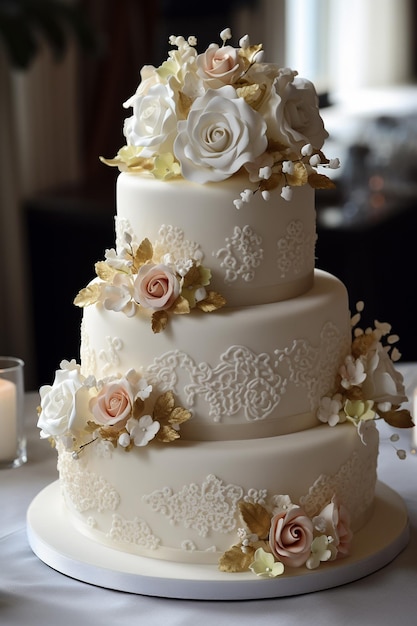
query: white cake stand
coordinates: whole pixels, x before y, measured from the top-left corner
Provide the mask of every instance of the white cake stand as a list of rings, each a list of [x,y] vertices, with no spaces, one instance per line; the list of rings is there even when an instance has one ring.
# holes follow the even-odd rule
[[[361,578],[383,567],[396,557],[406,546],[409,538],[408,517],[404,503],[398,494],[382,483],[377,484],[375,507],[372,518],[354,537],[354,548],[352,556],[330,563],[323,563],[318,569],[311,571],[286,568],[284,575],[271,579],[260,579],[251,573],[231,574],[220,572],[215,565],[194,565],[169,562],[126,554],[92,541],[76,530],[69,522],[65,514],[58,480],[40,492],[31,503],[27,515],[27,525],[29,542],[34,553],[48,566],[72,578],[101,587],[137,594],[180,599],[217,600],[234,600],[276,598],[313,592],[338,586]]]

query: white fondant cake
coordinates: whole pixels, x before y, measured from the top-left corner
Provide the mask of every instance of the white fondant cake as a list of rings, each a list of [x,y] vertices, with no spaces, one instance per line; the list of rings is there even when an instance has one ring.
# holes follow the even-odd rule
[[[222,32],[223,47],[214,44],[202,55],[196,53],[193,39],[171,38],[177,48],[160,68],[144,67],[138,92],[125,104],[134,108],[124,127],[127,144],[110,163],[123,169],[117,181],[116,244],[96,266],[97,277],[76,296],[75,304],[84,307],[81,336],[81,363],[63,362],[52,386],[42,386],[39,425],[43,437],[51,437],[57,445],[60,480],[69,518],[78,530],[95,541],[132,554],[189,563],[216,564],[225,572],[251,571],[262,578],[280,575],[286,567],[314,567],[349,553],[353,533],[364,525],[372,512],[378,450],[377,417],[399,426],[410,426],[411,417],[399,408],[405,397],[401,378],[391,363],[397,356],[388,324],[352,334],[346,289],[337,278],[314,268],[315,220],[313,188],[332,185],[316,168],[336,165],[320,152],[326,134],[320,117],[314,87],[292,71],[261,63],[261,46],[251,46],[246,36],[237,49],[225,44],[230,32]]]

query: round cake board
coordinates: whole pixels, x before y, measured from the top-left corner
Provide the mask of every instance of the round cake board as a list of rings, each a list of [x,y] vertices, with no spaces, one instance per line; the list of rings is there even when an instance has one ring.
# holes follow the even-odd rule
[[[259,579],[252,572],[235,574],[220,572],[215,565],[195,565],[170,562],[123,553],[89,539],[74,528],[67,518],[58,480],[41,491],[30,504],[27,515],[27,527],[29,543],[35,554],[50,567],[72,578],[97,586],[130,593],[179,599],[210,600],[241,600],[275,598],[303,594],[331,588],[357,580],[383,567],[395,558],[406,547],[409,537],[408,517],[404,502],[398,494],[383,483],[378,483],[374,509],[371,519],[354,537],[354,547],[353,554],[343,559],[323,564],[316,570],[309,571],[303,568],[291,569],[287,567],[284,574],[275,578]]]

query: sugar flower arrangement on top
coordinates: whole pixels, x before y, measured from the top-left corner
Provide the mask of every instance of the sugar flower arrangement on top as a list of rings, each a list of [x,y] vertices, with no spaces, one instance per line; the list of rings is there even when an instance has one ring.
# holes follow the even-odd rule
[[[105,163],[130,171],[150,170],[156,178],[167,179],[181,175],[186,179],[200,184],[223,181],[241,170],[246,171],[251,188],[243,190],[235,205],[239,208],[258,190],[266,201],[272,188],[279,187],[283,198],[290,201],[293,187],[308,184],[314,188],[332,187],[334,183],[316,167],[339,168],[339,159],[328,160],[320,150],[328,136],[319,113],[317,95],[312,82],[298,76],[296,71],[263,62],[262,45],[251,45],[247,35],[240,40],[238,49],[225,43],[231,39],[230,29],[225,29],[220,35],[223,45],[212,43],[204,53],[197,54],[195,37],[170,36],[170,44],[178,48],[169,52],[169,57],[160,67],[146,66],[141,70],[141,81],[135,94],[125,102],[124,107],[133,107],[133,114],[124,121],[124,132],[127,142],[114,159],[102,159]]]
[[[38,412],[39,417],[38,422],[42,438],[48,438],[55,444],[59,442],[76,460],[86,447],[100,440],[108,441],[112,445],[128,451],[135,447],[142,448],[153,442],[170,443],[180,438],[180,426],[192,416],[187,409],[176,405],[175,398],[171,390],[159,395],[139,373],[132,369],[123,375],[113,376],[99,380],[92,376],[84,376],[79,365],[73,361],[62,361],[60,369],[56,371],[53,385],[43,385],[40,390],[41,403]]]
[[[336,390],[334,395],[322,397],[317,415],[319,420],[332,426],[345,422],[350,422],[356,426],[361,437],[370,420],[382,419],[391,426],[397,428],[409,428],[414,426],[410,412],[400,406],[407,401],[402,375],[395,369],[394,364],[401,356],[394,344],[398,341],[398,336],[391,333],[391,326],[387,323],[375,322],[375,327],[364,330],[358,327],[364,302],[358,302],[356,314],[352,317],[353,337],[351,349],[339,370]],[[397,455],[401,458],[405,457],[404,450],[398,450]],[[392,441],[397,440],[394,434]]]

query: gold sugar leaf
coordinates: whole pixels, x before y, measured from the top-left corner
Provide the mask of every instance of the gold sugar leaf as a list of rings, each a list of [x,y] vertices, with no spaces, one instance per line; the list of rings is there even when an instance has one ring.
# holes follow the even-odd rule
[[[312,172],[308,177],[308,182],[311,187],[315,189],[332,189],[336,187],[335,183],[325,175],[317,172]]]
[[[229,573],[237,573],[247,571],[253,560],[254,549],[250,547],[247,548],[247,552],[243,552],[240,545],[234,545],[220,557],[218,565],[220,570],[221,571]]]
[[[384,420],[388,424],[393,427],[398,428],[410,428],[414,427],[414,423],[409,411],[405,409],[401,409],[395,411],[381,412],[380,415]]]
[[[117,271],[104,261],[100,261],[95,264],[95,271],[98,277],[102,280],[106,282],[111,283]]]
[[[160,428],[155,437],[159,441],[166,443],[170,443],[174,440],[179,439],[180,435],[178,431],[167,424],[160,424]]]
[[[190,305],[188,300],[182,296],[179,296],[172,306],[170,310],[175,314],[188,314],[190,311]]]
[[[187,95],[182,91],[179,91],[178,94],[179,98],[178,105],[178,110],[185,120],[188,116],[189,111],[193,103],[193,98]]]
[[[171,412],[169,418],[169,423],[172,424],[181,424],[190,419],[192,415],[190,411],[182,407],[175,407]]]
[[[204,312],[212,312],[224,306],[226,302],[225,298],[216,292],[212,291],[209,291],[205,299],[196,303],[197,307]]]
[[[304,164],[300,162],[296,162],[294,165],[294,169],[292,174],[286,174],[287,183],[291,186],[302,186],[306,184],[309,179],[306,168]]]
[[[184,277],[184,281],[183,283],[184,287],[188,287],[193,285],[200,284],[201,279],[200,274],[199,267],[197,267],[194,262],[192,266],[190,269],[186,274]]]
[[[155,311],[152,315],[151,321],[152,325],[152,331],[156,334],[162,331],[166,328],[168,321],[168,314],[163,310],[161,311]]]
[[[135,267],[138,268],[145,264],[147,262],[151,260],[153,256],[153,247],[149,239],[145,238],[140,244],[135,254],[134,263]]]
[[[74,305],[79,307],[83,307],[91,305],[96,303],[100,299],[101,291],[101,285],[97,283],[93,283],[80,290],[74,300]]]
[[[239,507],[241,516],[247,527],[250,532],[256,534],[261,539],[267,538],[269,534],[271,521],[271,516],[263,506],[257,503],[239,501]]]
[[[154,419],[161,423],[167,421],[175,407],[175,400],[172,391],[167,391],[158,397],[155,403],[154,408],[153,415]]]
[[[244,85],[236,89],[238,96],[243,98],[248,104],[254,108],[256,108],[256,106],[262,98],[265,91],[265,86],[260,85],[255,83],[250,85]]]

